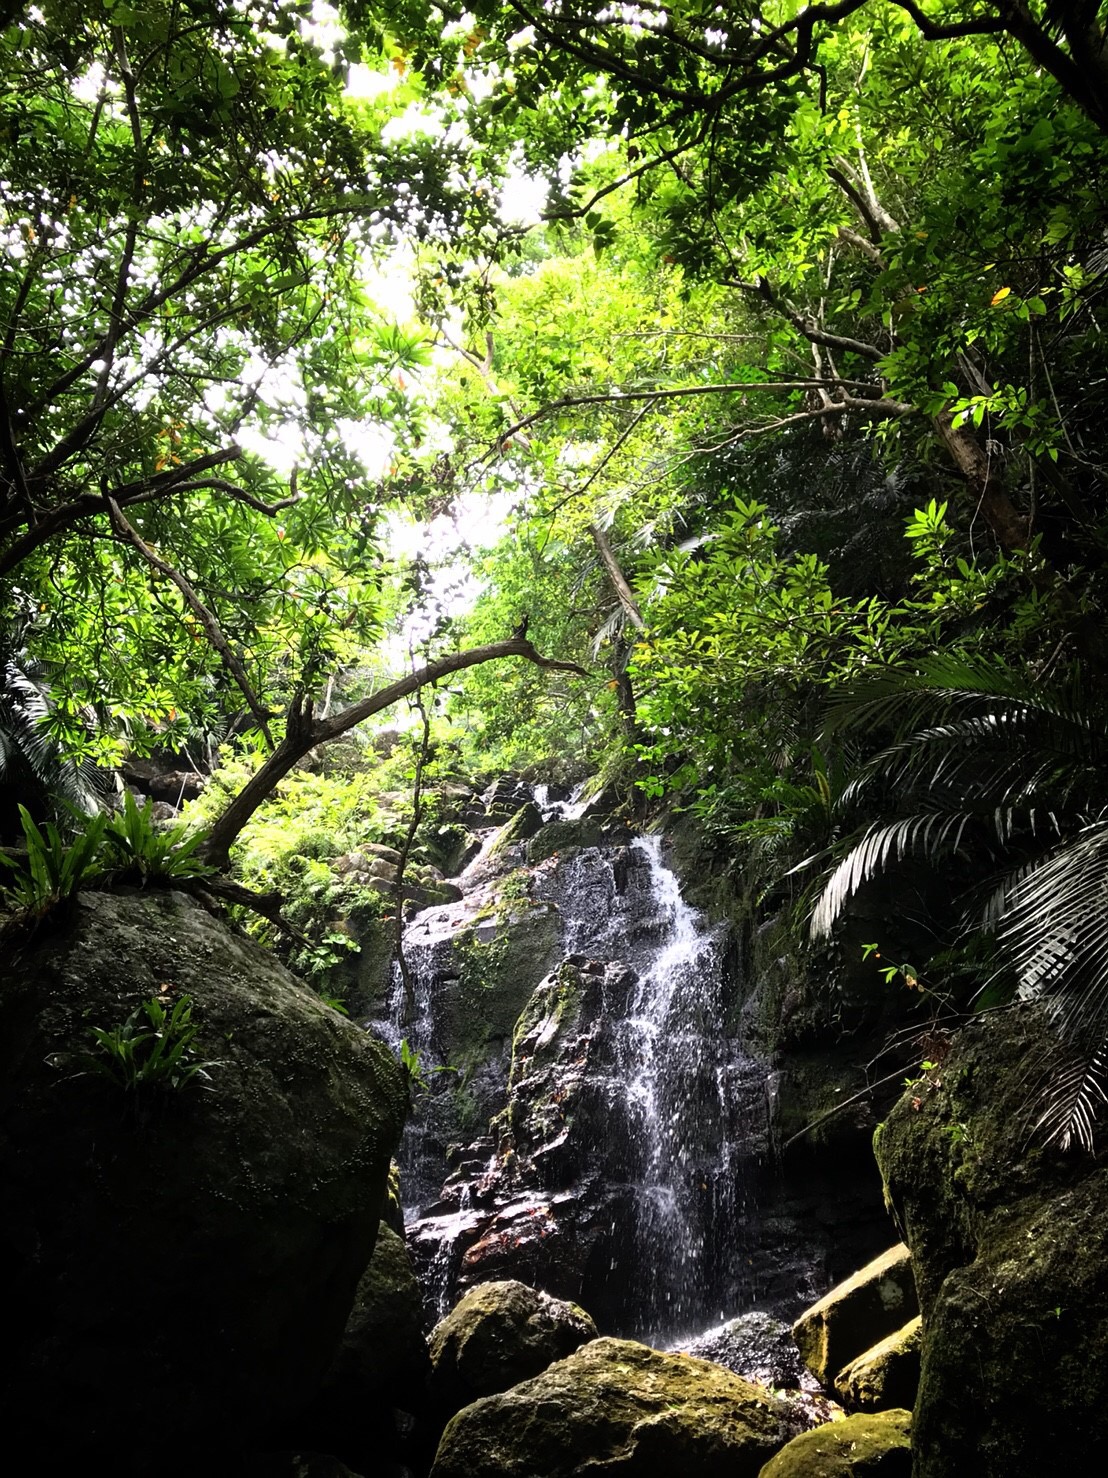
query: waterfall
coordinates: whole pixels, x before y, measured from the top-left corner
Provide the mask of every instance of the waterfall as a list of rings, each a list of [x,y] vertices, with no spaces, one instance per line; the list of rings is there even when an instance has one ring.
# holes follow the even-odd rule
[[[617,1031],[618,1055],[625,1082],[631,1145],[637,1150],[635,1253],[640,1265],[640,1304],[635,1320],[649,1340],[660,1341],[702,1326],[718,1293],[721,1243],[734,1245],[737,1188],[729,1154],[728,1070],[734,1054],[724,1029],[725,1004],[718,934],[683,899],[677,877],[661,860],[661,837],[637,838],[631,845],[647,858],[659,944],[641,971],[628,1016]]]
[[[422,1095],[402,1151],[402,1189],[427,1293],[439,1313],[471,1282],[513,1276],[582,1302],[612,1331],[663,1344],[722,1320],[753,1302],[743,1239],[744,1156],[766,1128],[751,1105],[763,1103],[764,1073],[739,1052],[729,1023],[729,990],[721,933],[683,899],[677,877],[663,860],[660,836],[616,839],[577,847],[525,870],[530,900],[521,915],[497,902],[497,889],[523,858],[504,862],[487,835],[481,858],[462,878],[466,899],[420,912],[405,930],[405,951],[415,988],[415,1014],[401,1030],[399,977],[394,980],[389,1036],[405,1036],[427,1065],[453,1061],[458,1031],[500,1013],[482,1058],[465,1080],[444,1074]],[[563,959],[582,977],[572,1022],[537,1005],[534,1065],[521,1071],[512,1028],[522,1013],[554,991]],[[483,948],[498,940],[515,950],[511,969],[474,996],[473,976],[466,976],[467,938]],[[465,1126],[450,1116],[459,1088],[480,1104]],[[555,821],[561,805],[540,794],[538,801]]]

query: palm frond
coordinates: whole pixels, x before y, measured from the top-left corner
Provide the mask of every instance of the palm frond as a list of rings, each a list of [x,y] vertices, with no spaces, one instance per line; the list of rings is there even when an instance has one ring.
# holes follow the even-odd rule
[[[1089,1057],[1074,1051],[1063,1065],[1055,1065],[1042,1086],[1045,1104],[1033,1130],[1043,1132],[1046,1143],[1056,1142],[1063,1152],[1076,1143],[1093,1153],[1096,1118],[1101,1106],[1108,1103],[1108,1044],[1102,1043]]]
[[[1038,1128],[1052,1143],[1091,1147],[1096,1112],[1108,1099],[1108,707],[1100,695],[1089,695],[1076,668],[1061,682],[1044,685],[998,661],[941,655],[920,663],[915,670],[873,672],[838,698],[827,732],[850,733],[864,727],[887,740],[844,787],[839,809],[887,813],[864,828],[828,879],[811,919],[812,935],[826,935],[859,888],[912,855],[933,866],[959,852],[999,872],[963,894],[963,905],[977,908],[976,928],[996,932],[1002,956],[1013,968],[1020,998],[1044,1002],[1057,1037],[1056,1048],[1044,1041],[1044,1057],[1063,1054],[1047,1076]]]
[[[949,813],[930,811],[889,822],[872,824],[830,876],[812,914],[810,930],[814,938],[826,936],[850,899],[862,886],[887,869],[892,858],[899,863],[911,854],[933,862],[958,850],[966,827],[978,819],[972,811]]]

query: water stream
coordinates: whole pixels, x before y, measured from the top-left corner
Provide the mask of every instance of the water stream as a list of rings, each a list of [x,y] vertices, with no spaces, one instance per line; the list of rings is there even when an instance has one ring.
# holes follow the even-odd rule
[[[721,938],[682,897],[678,880],[663,860],[661,837],[587,848],[532,872],[532,898],[558,918],[562,956],[628,965],[635,976],[618,1019],[602,1022],[603,1058],[593,1065],[605,1110],[575,1121],[583,1217],[591,1217],[591,1234],[608,1213],[584,1202],[601,1185],[612,1209],[608,1225],[589,1254],[590,1277],[607,1279],[611,1323],[621,1332],[664,1343],[731,1315],[739,1294],[743,1177],[735,1146],[742,1137],[736,1078],[745,1064],[726,1028],[727,992]],[[415,1011],[403,1026],[403,994],[397,977],[388,1034],[398,1042],[403,1035],[426,1063],[448,1059],[449,999],[459,983],[452,948],[460,930],[475,923],[470,900],[420,913],[406,930],[405,949],[415,989]],[[472,1243],[482,1214],[464,1180],[449,1206],[436,1200],[444,1169],[432,1108],[411,1126],[402,1155],[402,1176],[408,1208],[421,1201],[440,1220],[443,1239],[467,1232]],[[443,1301],[452,1299],[450,1260],[443,1241],[427,1270],[440,1282]],[[472,1150],[473,1180],[488,1168],[488,1141]],[[549,1187],[572,1216],[572,1186]],[[536,961],[536,979],[523,983],[523,1000],[547,967]],[[506,1079],[507,1055],[498,1069]]]

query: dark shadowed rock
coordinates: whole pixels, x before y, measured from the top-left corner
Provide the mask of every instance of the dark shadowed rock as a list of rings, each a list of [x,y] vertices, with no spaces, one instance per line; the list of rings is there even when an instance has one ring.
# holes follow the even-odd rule
[[[455,1415],[443,1436],[430,1478],[580,1478],[601,1472],[646,1478],[755,1478],[768,1458],[783,1445],[785,1414],[781,1404],[761,1389],[707,1362],[660,1352],[629,1341],[600,1338],[536,1377],[502,1394],[484,1398]]]
[[[913,1255],[923,1315],[921,1378],[913,1428],[914,1478],[1029,1478],[1100,1470],[1108,1439],[1108,1260],[1104,1253],[1108,1208],[1108,1166],[1090,1156],[1047,1148],[1029,1129],[1041,1107],[1035,1095],[1051,1040],[1049,1022],[1031,1009],[990,1015],[961,1032],[947,1056],[893,1108],[877,1141],[878,1158]]]
[[[318,1383],[333,1359],[357,1282],[372,1253],[389,1165],[407,1105],[401,1074],[387,1049],[327,1007],[264,951],[230,932],[180,893],[82,896],[69,918],[51,918],[32,940],[0,961],[0,1178],[4,1196],[0,1296],[5,1313],[3,1423],[13,1449],[32,1442],[41,1459],[109,1453],[117,1471],[168,1471],[215,1434],[227,1446],[253,1441]],[[189,994],[211,1083],[134,1097],[84,1065],[75,1054],[93,1047],[91,1027],[116,1028],[142,1002],[159,993],[168,1002]]]
[[[516,1281],[487,1283],[469,1291],[447,1317],[434,1328],[429,1340],[432,1369],[431,1394],[445,1417],[478,1398],[500,1392],[533,1377],[597,1336],[596,1326],[583,1309]]]
[[[413,1427],[424,1412],[430,1363],[423,1326],[421,1294],[403,1238],[382,1223],[371,1261],[360,1279],[338,1352],[319,1394],[293,1424],[301,1440],[337,1453],[356,1469],[376,1475],[385,1459],[399,1463],[412,1457]]]

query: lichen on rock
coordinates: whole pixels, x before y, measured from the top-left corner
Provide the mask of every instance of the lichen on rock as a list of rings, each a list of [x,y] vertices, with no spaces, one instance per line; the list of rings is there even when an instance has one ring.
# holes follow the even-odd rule
[[[604,1471],[638,1478],[755,1478],[768,1458],[784,1444],[786,1416],[784,1406],[765,1391],[703,1360],[660,1352],[630,1341],[607,1338],[592,1341],[532,1380],[463,1408],[450,1422],[440,1444],[430,1478],[581,1478]]]

